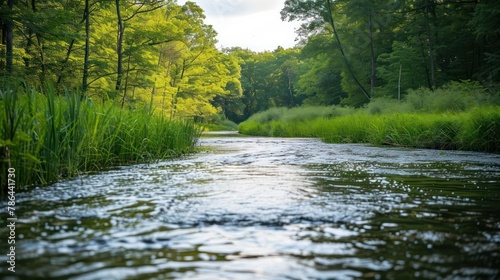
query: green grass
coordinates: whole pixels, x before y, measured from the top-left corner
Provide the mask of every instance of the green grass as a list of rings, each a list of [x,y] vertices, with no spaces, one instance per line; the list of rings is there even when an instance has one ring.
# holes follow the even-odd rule
[[[302,107],[289,109],[285,108],[274,108],[255,114],[239,125],[238,129],[241,134],[280,137],[313,137],[320,138],[327,142],[338,143],[371,143],[377,145],[387,145],[442,149],[450,149],[469,150],[500,153],[500,97],[498,93],[487,92],[479,83],[470,81],[461,81],[450,83],[433,91],[425,88],[410,90],[402,101],[385,98],[375,98],[363,108],[354,109],[331,106]]]
[[[29,88],[22,91],[0,90],[0,155],[0,178],[3,190],[5,187],[7,170],[10,166],[16,170],[16,186],[45,185],[62,179],[69,178],[83,172],[103,170],[118,165],[147,162],[174,157],[192,151],[202,131],[192,123],[179,120],[168,120],[146,109],[137,111],[125,110],[112,103],[97,104],[88,99],[83,99],[76,93],[67,93],[63,96],[56,96],[53,89],[48,89],[44,94]]]
[[[451,149],[480,151],[496,153],[500,152],[500,106],[495,106],[474,108],[468,111],[441,113],[407,113],[369,114],[365,109],[338,116],[306,118],[302,117],[298,120],[282,117],[278,117],[266,122],[261,122],[262,116],[253,117],[239,125],[239,132],[243,134],[278,137],[315,137],[331,143],[371,143],[377,145],[388,145],[440,149]],[[287,116],[286,109],[284,110],[282,116]],[[308,107],[305,111],[312,111]]]
[[[223,120],[223,121],[215,123],[204,124],[202,125],[205,130],[208,131],[234,131],[238,129],[238,125],[235,123],[229,120]]]

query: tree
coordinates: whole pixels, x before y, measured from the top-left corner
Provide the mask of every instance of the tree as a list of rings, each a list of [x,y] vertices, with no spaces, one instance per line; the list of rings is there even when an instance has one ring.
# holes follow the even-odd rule
[[[147,13],[158,9],[164,6],[165,2],[161,0],[153,1],[149,0],[143,1],[136,1],[128,2],[127,0],[115,0],[115,4],[117,20],[117,45],[116,49],[117,55],[117,75],[115,89],[118,93],[122,89],[123,69],[123,61],[124,53],[123,48],[125,28],[127,22],[131,20],[138,15],[143,13]],[[124,8],[127,12],[126,16],[122,16],[122,1],[123,1]]]
[[[4,6],[5,0],[1,0],[1,5],[2,9],[1,10],[0,20],[1,26],[1,43],[6,46],[5,57],[5,70],[7,75],[11,77],[13,70],[13,28],[14,24],[13,15],[14,0],[7,0],[7,7]]]
[[[474,6],[474,10],[467,26],[473,30],[474,38],[476,43],[473,45],[474,55],[470,56],[474,59],[473,63],[469,63],[476,67],[471,72],[471,76],[479,80],[492,91],[498,90],[500,82],[500,2],[492,0],[482,0]]]
[[[414,37],[405,42],[395,41],[393,44],[391,52],[382,54],[378,57],[378,61],[379,65],[377,69],[379,77],[386,82],[385,83],[384,87],[380,89],[380,96],[399,98],[398,93],[398,88],[402,89],[405,91],[409,89],[415,89],[427,84],[428,79],[427,74],[427,61],[423,59],[420,50],[419,38]]]
[[[302,30],[307,30],[311,33],[317,32],[325,29],[328,24],[337,42],[337,47],[345,64],[345,66],[349,74],[357,85],[359,89],[368,100],[372,99],[370,95],[356,76],[347,56],[345,51],[336,26],[334,14],[335,3],[331,0],[327,0],[315,1],[311,0],[307,1],[295,0],[287,0],[284,7],[281,12],[282,19],[290,21],[297,20],[306,20],[309,22],[302,25]]]
[[[88,70],[89,66],[90,46],[90,5],[89,0],[84,0],[84,12],[83,19],[85,23],[85,44],[84,59],[83,63],[82,84],[82,90],[84,94],[87,90],[88,86]]]
[[[339,62],[341,58],[335,55],[330,55],[332,47],[335,43],[331,37],[320,34],[309,38],[306,44],[301,51],[299,71],[300,75],[297,86],[298,95],[303,99],[304,104],[313,105],[337,105],[348,96],[342,88],[341,80],[342,80]]]

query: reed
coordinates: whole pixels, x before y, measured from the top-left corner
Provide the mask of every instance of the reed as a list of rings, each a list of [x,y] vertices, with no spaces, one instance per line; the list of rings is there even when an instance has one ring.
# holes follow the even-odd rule
[[[496,106],[475,108],[471,110],[462,112],[432,113],[406,113],[370,114],[363,110],[345,115],[308,119],[301,116],[298,121],[282,118],[277,118],[267,122],[259,122],[260,119],[251,118],[238,126],[241,134],[268,136],[291,137],[315,137],[331,143],[371,143],[377,145],[387,145],[439,149],[454,149],[500,153],[500,107]]]
[[[147,109],[133,111],[121,109],[113,103],[95,104],[89,99],[82,98],[78,93],[65,92],[64,96],[57,96],[54,89],[50,87],[41,93],[25,85],[25,90],[0,90],[0,151],[1,155],[0,168],[2,187],[5,191],[6,173],[9,166],[16,169],[17,186],[45,185],[62,179],[69,178],[83,172],[103,170],[118,165],[149,162],[181,155],[192,151],[201,133],[201,129],[192,123],[179,120],[169,120],[155,114]]]
[[[498,153],[500,152],[500,106],[493,107],[478,108],[471,111],[465,116],[466,118],[460,130],[457,134],[457,144],[464,149],[473,150],[486,151]]]

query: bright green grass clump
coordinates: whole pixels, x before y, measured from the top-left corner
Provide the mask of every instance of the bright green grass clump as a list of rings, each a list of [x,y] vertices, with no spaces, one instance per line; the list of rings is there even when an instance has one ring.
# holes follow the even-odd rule
[[[315,117],[309,119],[302,117],[296,120],[289,117],[276,117],[270,121],[262,122],[262,116],[252,117],[238,126],[241,134],[280,137],[315,137],[331,143],[371,143],[377,145],[387,145],[442,149],[472,150],[496,153],[500,152],[500,107],[496,106],[475,108],[464,112],[432,113],[417,112],[409,113],[372,114],[362,110],[345,114]],[[282,116],[287,116],[286,109],[282,109]],[[311,107],[306,110],[311,112]]]
[[[200,129],[192,123],[167,119],[155,115],[148,109],[136,111],[122,109],[114,104],[97,104],[76,94],[67,93],[63,96],[55,96],[54,91],[50,90],[43,94],[30,89],[25,92],[0,91],[0,174],[2,185],[6,182],[7,168],[15,168],[16,186],[43,185],[74,176],[82,172],[101,170],[118,165],[146,162],[173,157],[192,151],[201,133]]]

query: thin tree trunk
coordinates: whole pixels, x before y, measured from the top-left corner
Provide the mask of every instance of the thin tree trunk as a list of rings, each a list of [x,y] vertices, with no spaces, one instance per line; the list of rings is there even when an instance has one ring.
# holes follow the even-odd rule
[[[373,25],[371,12],[370,10],[369,19],[369,27],[370,47],[371,53],[370,57],[371,63],[371,69],[370,88],[370,96],[374,96],[374,92],[376,75],[376,66],[375,55],[373,37],[372,25]]]
[[[177,103],[178,95],[181,91],[182,87],[179,85],[177,88],[177,90],[174,94],[173,92],[172,105],[171,117],[172,119],[175,117],[177,109]],[[186,59],[184,59],[183,62],[181,73],[179,80],[179,82],[182,81],[184,76],[187,65],[186,64]]]
[[[117,77],[115,90],[118,91],[116,92],[120,91],[121,87],[123,72],[123,67],[122,63],[123,59],[123,44],[124,28],[123,21],[121,16],[120,7],[120,0],[115,0],[116,9],[117,17],[118,29],[117,50]]]
[[[434,38],[433,33],[431,29],[431,24],[429,18],[429,10],[431,5],[432,5],[431,1],[427,1],[426,5],[424,8],[424,17],[425,17],[427,33],[428,41],[429,62],[430,68],[430,84],[431,90],[434,90],[436,85],[436,66],[434,50]]]
[[[127,69],[125,81],[125,86],[123,95],[122,100],[121,106],[123,109],[125,101],[125,100],[127,93],[128,82],[129,78],[130,62],[130,53],[128,56]]]
[[[38,47],[39,51],[40,59],[41,72],[39,77],[41,85],[45,85],[46,72],[45,61],[45,54],[44,54],[42,38],[37,34],[35,34],[35,35],[37,39]]]
[[[155,84],[154,82],[153,87],[152,89],[150,103],[149,108],[149,112],[150,114],[153,110],[153,107],[154,97],[156,89],[156,78],[155,80]]]
[[[290,72],[292,71],[287,71],[288,81],[288,87],[290,98],[290,107],[293,107],[294,105],[293,91],[293,87],[292,78]]]
[[[336,27],[334,23],[333,15],[332,6],[331,0],[327,0],[327,7],[329,14],[329,23],[333,29],[334,34],[338,44],[339,51],[340,51],[345,64],[351,76],[355,81],[359,88],[368,100],[372,100],[370,95],[362,85],[359,81],[355,75],[349,62],[348,61],[342,46]]]
[[[165,82],[164,85],[164,87],[162,99],[162,115],[166,114],[165,113],[165,102],[166,96],[167,82]]]
[[[6,27],[6,70],[8,76],[12,75],[13,69],[13,20],[12,18],[8,18],[5,23]],[[12,12],[14,4],[14,0],[9,0],[7,1],[8,7],[8,14],[12,16]]]
[[[420,35],[419,33],[419,36],[420,48],[423,61],[423,65],[425,70],[429,89],[433,90],[433,88],[431,80],[430,73],[426,57],[425,51],[424,44]]]
[[[400,63],[399,75],[398,84],[398,101],[401,101],[401,82],[402,76],[401,78],[402,74],[402,64]]]
[[[45,63],[45,56],[43,48],[43,43],[42,38],[39,34],[35,32],[35,36],[37,41],[39,55],[40,57],[40,62],[41,72],[39,76],[40,83],[42,86],[45,85],[46,70]],[[32,0],[31,3],[31,8],[33,12],[33,13],[37,13],[36,5],[36,1]],[[31,35],[30,33],[30,37],[31,39]]]
[[[83,67],[82,88],[82,94],[85,94],[88,88],[88,72],[89,66],[90,44],[90,19],[89,0],[85,0],[84,21],[85,19],[85,45],[84,62]]]
[[[66,56],[62,63],[61,69],[59,73],[56,85],[60,85],[61,81],[62,83],[63,76],[63,72],[66,67],[67,63],[68,62],[74,45],[75,39],[71,39],[73,40],[71,41],[67,51]]]

